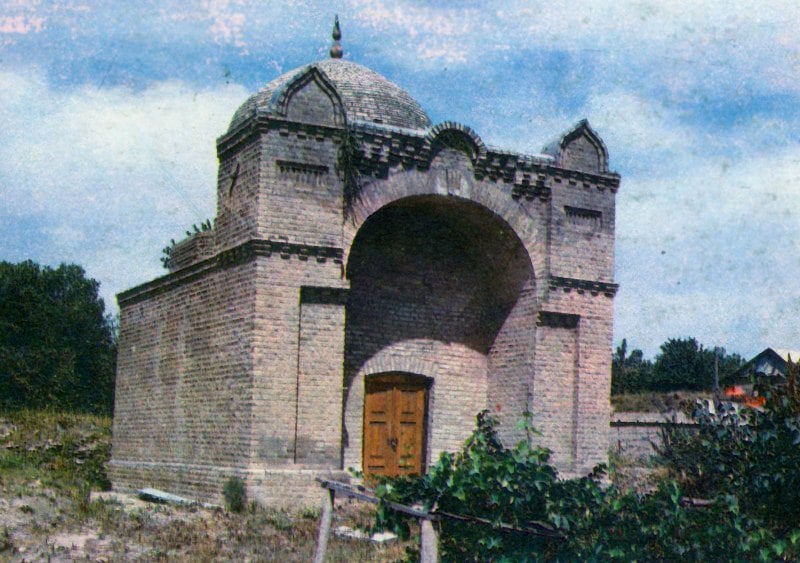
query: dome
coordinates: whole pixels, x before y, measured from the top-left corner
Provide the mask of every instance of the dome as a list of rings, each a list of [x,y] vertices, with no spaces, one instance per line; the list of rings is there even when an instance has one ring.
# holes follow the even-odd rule
[[[234,114],[229,129],[231,131],[257,112],[273,113],[275,100],[286,86],[296,77],[306,72],[313,67],[322,72],[335,88],[342,101],[348,120],[359,120],[416,130],[430,128],[431,121],[420,105],[405,91],[379,74],[361,65],[336,58],[331,58],[302,67],[286,73],[272,81],[246,101]]]

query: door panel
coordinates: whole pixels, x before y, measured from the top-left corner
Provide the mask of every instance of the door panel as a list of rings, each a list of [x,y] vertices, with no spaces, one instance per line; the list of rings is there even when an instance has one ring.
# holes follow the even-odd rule
[[[424,464],[424,448],[427,395],[427,384],[424,378],[406,374],[385,374],[367,379],[366,386],[364,428],[364,469],[365,475],[397,476],[403,474],[421,474]]]
[[[391,460],[387,459],[387,446],[391,430],[390,421],[392,391],[390,387],[380,386],[366,395],[365,408],[365,450],[364,471],[368,474],[384,474],[388,464]]]
[[[397,404],[396,414],[398,441],[397,453],[398,457],[398,474],[421,474],[422,466],[421,462],[424,420],[424,389],[410,389],[406,387],[400,387],[396,389]]]

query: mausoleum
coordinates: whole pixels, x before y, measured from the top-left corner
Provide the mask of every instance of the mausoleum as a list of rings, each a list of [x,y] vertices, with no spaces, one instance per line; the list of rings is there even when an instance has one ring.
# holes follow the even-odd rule
[[[235,475],[245,480],[249,498],[276,505],[318,500],[317,476],[346,476],[349,468],[383,476],[421,472],[444,451],[456,451],[474,428],[476,414],[486,408],[500,420],[501,438],[510,444],[526,437],[515,425],[528,412],[542,435],[533,439],[553,451],[553,461],[566,477],[585,473],[607,458],[613,297],[615,197],[621,178],[609,170],[606,146],[585,120],[534,155],[488,147],[470,127],[449,121],[435,124],[408,93],[382,76],[342,57],[337,23],[331,57],[281,75],[244,102],[217,143],[219,164],[216,219],[168,249],[168,274],[119,294],[120,336],[110,478],[118,490],[153,487],[219,503],[224,481]]]

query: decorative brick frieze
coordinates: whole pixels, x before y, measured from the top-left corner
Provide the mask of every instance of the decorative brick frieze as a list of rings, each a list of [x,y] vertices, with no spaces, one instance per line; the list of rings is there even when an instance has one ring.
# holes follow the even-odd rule
[[[595,296],[601,294],[607,297],[613,297],[616,293],[618,289],[618,284],[605,282],[578,279],[552,276],[549,280],[549,289],[554,290],[560,289],[567,292],[575,291],[580,294],[588,292]]]
[[[564,209],[568,223],[582,229],[593,231],[600,231],[603,225],[602,216],[602,212],[597,210],[569,206],[565,206]]]
[[[311,139],[321,142],[327,139],[341,139],[344,129],[343,127],[304,123],[277,117],[259,114],[250,118],[234,130],[222,136],[217,139],[217,151],[219,159],[223,159],[237,151],[254,137],[275,132],[282,137],[296,137],[306,139]]]
[[[571,181],[587,187],[603,190],[608,189],[615,192],[619,185],[619,176],[613,173],[597,174],[562,169],[554,166],[552,157],[545,155],[527,155],[485,147],[482,142],[470,128],[451,122],[444,122],[439,133],[458,132],[466,139],[471,140],[474,146],[466,152],[473,160],[475,178],[508,183],[514,186],[513,196],[529,199],[549,197],[549,186],[545,186],[546,177],[551,176],[554,182]],[[436,139],[415,131],[399,131],[395,129],[385,129],[373,124],[364,128],[359,124],[353,127],[360,148],[358,164],[363,173],[371,176],[386,177],[389,167],[396,165],[411,166],[424,170],[429,167],[432,157],[432,148],[436,143]]]
[[[328,166],[305,162],[291,161],[279,159],[275,162],[282,174],[293,174],[298,176],[305,175],[309,175],[320,176],[328,173],[329,169]]]
[[[601,175],[588,173],[583,171],[569,170],[553,166],[548,169],[552,175],[554,184],[560,184],[564,183],[575,186],[579,185],[588,189],[595,188],[601,191],[608,189],[614,194],[618,190],[620,183],[620,179],[619,175],[611,173]]]
[[[516,189],[514,196],[529,199],[548,197],[541,180],[550,175],[554,184],[580,185],[587,188],[616,192],[620,183],[619,175],[612,173],[596,174],[578,170],[569,170],[555,166],[550,155],[528,155],[486,147],[471,128],[454,122],[444,122],[432,128],[429,132],[405,129],[375,123],[353,122],[348,125],[355,135],[358,145],[357,164],[363,175],[384,178],[392,166],[415,167],[424,170],[429,166],[433,155],[432,150],[436,143],[435,133],[460,132],[464,138],[472,140],[474,146],[470,155],[474,160],[474,174],[477,179],[486,179],[512,184]],[[221,158],[253,135],[260,134],[273,130],[285,137],[295,136],[319,140],[334,139],[338,142],[342,138],[344,128],[302,123],[264,115],[251,117],[253,124],[249,127],[242,126],[218,140],[218,153]]]
[[[542,201],[546,201],[550,199],[551,195],[551,189],[545,185],[545,175],[538,175],[533,178],[528,173],[521,174],[522,178],[514,184],[511,194],[514,199],[518,199],[523,198],[527,200],[538,199]]]

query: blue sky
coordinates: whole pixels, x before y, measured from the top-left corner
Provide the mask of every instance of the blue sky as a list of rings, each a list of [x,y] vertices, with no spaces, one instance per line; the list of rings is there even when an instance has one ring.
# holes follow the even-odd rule
[[[409,91],[436,121],[453,120],[471,126],[488,145],[534,153],[581,118],[586,117],[607,143],[612,168],[624,177],[617,201],[617,224],[615,344],[623,337],[652,357],[667,338],[695,336],[707,346],[720,345],[748,356],[767,346],[800,349],[800,262],[800,33],[800,10],[794,2],[600,1],[389,2],[364,0],[271,2],[243,0],[165,1],[156,2],[0,0],[0,261],[77,262],[101,283],[104,300],[115,310],[115,293],[162,274],[159,249],[192,225],[215,215],[215,141],[245,97],[279,74],[328,55],[333,14],[340,14],[345,57],[377,71]]]

